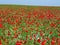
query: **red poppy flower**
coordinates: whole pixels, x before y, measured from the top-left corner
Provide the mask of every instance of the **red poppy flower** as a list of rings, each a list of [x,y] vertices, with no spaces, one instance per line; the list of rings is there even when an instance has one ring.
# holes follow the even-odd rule
[[[55,19],[59,20],[59,16],[55,16],[54,15]]]
[[[39,12],[35,11],[33,12],[34,16],[37,16],[39,14],[37,13]]]
[[[60,45],[60,39],[58,37],[57,42],[58,40],[58,45]]]
[[[57,23],[60,24],[60,22]]]
[[[14,22],[10,22],[11,25],[14,25],[16,23]]]
[[[8,18],[7,21],[9,24],[11,22],[11,18]]]
[[[52,34],[52,31],[49,33]]]
[[[20,22],[18,21],[20,20],[16,19],[16,23]]]
[[[48,14],[47,18],[50,19],[54,17],[54,15],[52,14]]]
[[[53,23],[50,24],[51,27],[55,27],[57,25]]]
[[[60,36],[60,33],[57,35]]]
[[[17,41],[16,44],[17,45],[23,45],[21,42]]]
[[[46,40],[43,40],[42,45],[45,45],[46,44]]]
[[[14,38],[17,38],[19,36],[16,34],[15,33]]]
[[[34,34],[35,39],[36,38],[36,34]]]
[[[22,20],[22,17],[18,18],[21,20]]]
[[[37,42],[40,43],[41,42],[40,39],[37,39]]]
[[[27,22],[28,25],[29,23],[29,25],[33,23],[31,22]]]
[[[0,28],[4,27],[3,26],[3,24],[0,24]]]
[[[60,45],[60,43],[58,44],[59,45]]]
[[[30,36],[30,40],[32,40],[32,36]]]
[[[0,22],[2,22],[2,18],[0,18]]]
[[[28,33],[28,30],[26,30],[24,31]]]
[[[0,39],[0,45],[2,45],[2,41]]]
[[[53,41],[52,39],[51,44],[54,45],[55,43],[54,39]]]
[[[8,36],[10,36],[10,32],[8,30]]]
[[[31,15],[28,15],[27,18],[30,19],[31,17]]]
[[[39,18],[42,19],[46,16],[43,15],[40,15]]]
[[[37,27],[40,25],[37,21],[36,24]]]
[[[17,28],[13,28],[13,30],[17,31],[16,30],[19,28],[15,27]]]
[[[43,33],[43,31],[40,31],[40,36],[44,36]]]

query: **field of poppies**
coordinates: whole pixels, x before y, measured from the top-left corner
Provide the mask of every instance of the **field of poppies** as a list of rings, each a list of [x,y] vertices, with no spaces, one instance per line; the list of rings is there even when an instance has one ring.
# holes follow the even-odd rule
[[[55,7],[41,6],[29,6],[15,5],[0,5],[0,45],[60,45],[60,7]]]

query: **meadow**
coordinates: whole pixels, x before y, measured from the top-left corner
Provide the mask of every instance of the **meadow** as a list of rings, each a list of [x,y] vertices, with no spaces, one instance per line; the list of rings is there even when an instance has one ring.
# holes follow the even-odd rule
[[[31,6],[17,5],[0,5],[0,45],[60,45],[60,7],[48,6]]]

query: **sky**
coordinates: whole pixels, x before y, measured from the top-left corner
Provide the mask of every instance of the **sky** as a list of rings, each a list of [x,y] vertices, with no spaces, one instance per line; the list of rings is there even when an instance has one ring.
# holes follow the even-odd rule
[[[10,4],[23,5],[29,5],[42,6],[60,6],[60,0],[0,0],[0,4]]]

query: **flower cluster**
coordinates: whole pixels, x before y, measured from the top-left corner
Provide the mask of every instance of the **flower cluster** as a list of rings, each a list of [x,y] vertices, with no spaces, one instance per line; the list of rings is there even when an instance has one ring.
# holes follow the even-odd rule
[[[36,7],[22,6],[0,6],[0,45],[60,45],[60,7]]]

